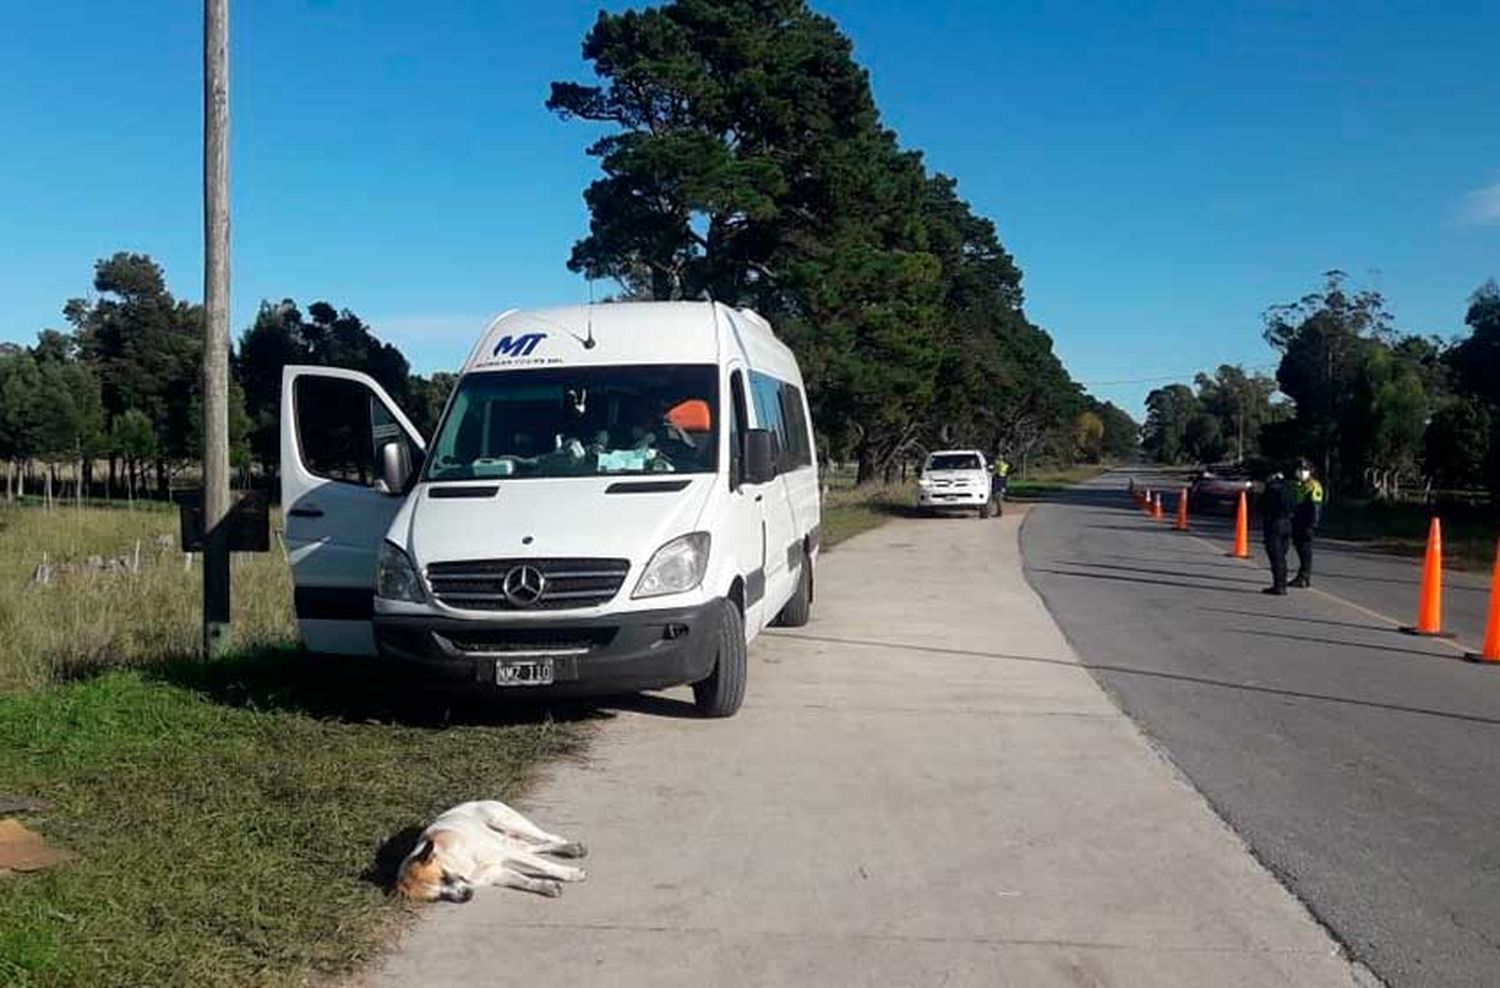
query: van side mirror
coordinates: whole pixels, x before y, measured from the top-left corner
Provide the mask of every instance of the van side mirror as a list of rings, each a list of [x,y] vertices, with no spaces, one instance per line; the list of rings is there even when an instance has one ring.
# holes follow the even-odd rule
[[[404,494],[414,469],[411,459],[408,444],[400,441],[391,441],[383,444],[380,449],[380,479],[387,494]]]
[[[749,429],[744,434],[743,479],[745,483],[759,484],[771,481],[778,475],[777,469],[780,458],[779,443],[775,432],[763,429]]]

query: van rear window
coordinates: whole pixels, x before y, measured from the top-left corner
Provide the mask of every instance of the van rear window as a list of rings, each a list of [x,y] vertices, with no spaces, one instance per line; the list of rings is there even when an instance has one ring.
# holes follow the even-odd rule
[[[620,366],[476,372],[463,378],[434,441],[425,474],[427,480],[514,478],[716,472],[718,451],[719,399],[717,368],[712,365],[631,365]]]

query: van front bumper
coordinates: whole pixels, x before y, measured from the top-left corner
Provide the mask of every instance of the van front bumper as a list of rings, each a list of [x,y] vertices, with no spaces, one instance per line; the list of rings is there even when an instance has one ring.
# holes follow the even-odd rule
[[[600,617],[535,621],[455,619],[422,615],[374,615],[376,646],[381,657],[411,663],[427,673],[446,680],[472,683],[508,696],[583,696],[659,689],[701,681],[713,672],[723,601],[715,600],[697,606],[621,613]],[[497,667],[508,661],[550,658],[555,676],[552,685],[497,685]]]

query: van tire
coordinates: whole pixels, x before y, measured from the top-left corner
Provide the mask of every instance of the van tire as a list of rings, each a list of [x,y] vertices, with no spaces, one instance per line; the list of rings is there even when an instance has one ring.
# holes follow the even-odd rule
[[[706,718],[725,718],[733,715],[740,707],[745,693],[747,670],[747,651],[742,614],[733,601],[722,600],[718,633],[717,651],[713,670],[707,678],[693,684],[694,704],[699,715]]]
[[[804,627],[810,619],[813,591],[812,561],[804,552],[801,559],[798,583],[793,595],[778,615],[775,624],[782,627]]]
[[[983,504],[979,509],[979,519],[987,519],[993,516],[995,508],[995,502],[993,497]]]

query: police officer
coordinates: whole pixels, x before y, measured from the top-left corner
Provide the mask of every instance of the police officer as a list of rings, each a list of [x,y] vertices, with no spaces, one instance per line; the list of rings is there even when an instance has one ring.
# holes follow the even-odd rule
[[[1295,495],[1288,485],[1281,471],[1275,471],[1266,482],[1259,501],[1259,512],[1262,519],[1264,540],[1272,571],[1273,583],[1261,592],[1268,594],[1281,595],[1287,594],[1287,551],[1292,529],[1292,519],[1296,504]]]
[[[1295,491],[1296,504],[1292,522],[1292,540],[1298,559],[1299,567],[1296,576],[1289,584],[1294,587],[1305,588],[1310,586],[1313,564],[1313,541],[1317,527],[1320,522],[1325,495],[1322,485],[1312,474],[1310,465],[1304,460],[1299,463],[1296,475],[1297,483]]]
[[[997,454],[993,466],[992,493],[997,502],[1002,502],[1008,489],[1008,474],[1010,470],[1010,465],[1003,457]]]

